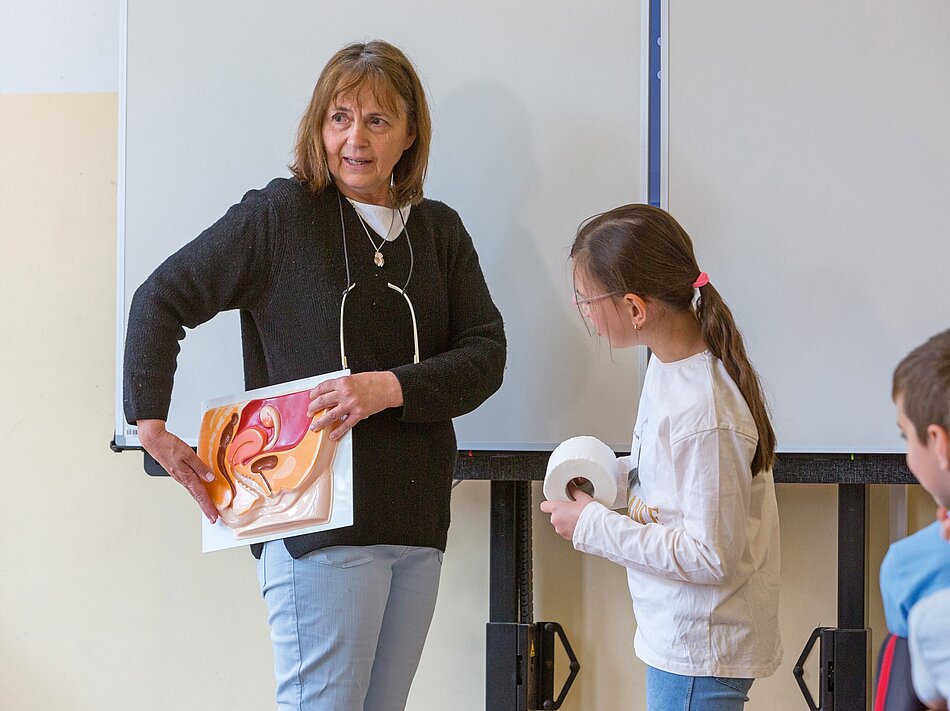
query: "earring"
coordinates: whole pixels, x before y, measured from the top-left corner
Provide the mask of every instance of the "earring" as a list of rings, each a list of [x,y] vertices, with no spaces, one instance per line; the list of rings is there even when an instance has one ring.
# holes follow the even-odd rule
[[[640,328],[639,324],[634,323],[633,326],[633,327],[635,331],[639,331],[640,329]]]

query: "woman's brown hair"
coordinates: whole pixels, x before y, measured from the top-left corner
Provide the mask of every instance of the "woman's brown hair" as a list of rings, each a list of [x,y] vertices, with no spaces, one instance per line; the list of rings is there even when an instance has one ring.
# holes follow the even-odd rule
[[[320,192],[333,182],[328,169],[322,131],[330,105],[336,99],[368,87],[378,102],[401,115],[405,112],[410,132],[416,134],[413,143],[403,154],[394,168],[391,195],[394,205],[418,204],[422,199],[431,138],[431,121],[424,89],[412,63],[401,50],[381,39],[364,43],[352,43],[339,50],[328,62],[317,81],[309,104],[298,127],[294,161],[290,168],[295,177],[315,192]]]
[[[579,230],[570,252],[576,269],[581,269],[608,292],[631,293],[646,299],[657,300],[678,311],[693,311],[693,285],[700,273],[689,236],[670,214],[658,208],[641,204],[632,204],[619,207],[590,219]],[[699,288],[701,296],[695,311],[703,339],[711,352],[722,361],[730,377],[735,381],[751,412],[757,428],[758,442],[751,466],[752,476],[774,465],[776,442],[758,375],[748,359],[743,340],[728,306],[712,284],[708,283]]]

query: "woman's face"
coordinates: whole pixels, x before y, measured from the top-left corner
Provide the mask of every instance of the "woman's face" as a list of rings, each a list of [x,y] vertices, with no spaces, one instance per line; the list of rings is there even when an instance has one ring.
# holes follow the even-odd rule
[[[412,145],[416,135],[408,125],[405,109],[398,113],[379,104],[369,86],[364,86],[358,92],[336,97],[329,107],[323,123],[322,136],[329,170],[339,190],[347,197],[360,202],[389,206],[389,191],[393,169],[405,150]]]

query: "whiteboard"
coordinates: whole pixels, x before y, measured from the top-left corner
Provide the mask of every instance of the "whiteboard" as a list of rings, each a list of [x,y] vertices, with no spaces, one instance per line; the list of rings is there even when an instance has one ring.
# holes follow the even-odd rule
[[[249,189],[264,186],[272,177],[287,175],[296,127],[322,66],[346,42],[383,38],[402,48],[417,64],[431,102],[434,132],[426,194],[457,209],[475,243],[492,294],[505,320],[510,353],[503,388],[475,412],[455,421],[462,450],[546,450],[574,434],[594,434],[618,450],[627,450],[639,393],[642,352],[613,351],[589,337],[573,304],[567,253],[578,223],[592,214],[641,198],[641,5],[635,2],[551,3],[540,0],[510,0],[317,3],[292,0],[269,4],[250,0],[124,0],[122,17],[124,69],[120,99],[120,130],[116,445],[138,446],[135,430],[123,421],[121,375],[125,321],[133,291],[164,258],[217,219]],[[182,345],[168,426],[187,441],[196,443],[201,401],[243,389],[237,314],[225,313],[187,334]]]
[[[947,279],[950,245],[950,4],[940,0],[917,0],[907,3],[878,0],[767,2],[748,0],[714,3],[696,1],[664,3],[665,165],[662,202],[681,222],[696,243],[699,264],[730,303],[770,397],[780,452],[903,452],[890,395],[892,369],[909,350],[950,325]]]

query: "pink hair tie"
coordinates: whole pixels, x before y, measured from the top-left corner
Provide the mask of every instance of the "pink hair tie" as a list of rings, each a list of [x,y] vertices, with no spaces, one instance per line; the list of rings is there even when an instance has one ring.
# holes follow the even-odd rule
[[[708,274],[704,272],[700,272],[699,276],[696,279],[691,286],[694,288],[699,288],[704,286],[709,283],[709,278]]]

